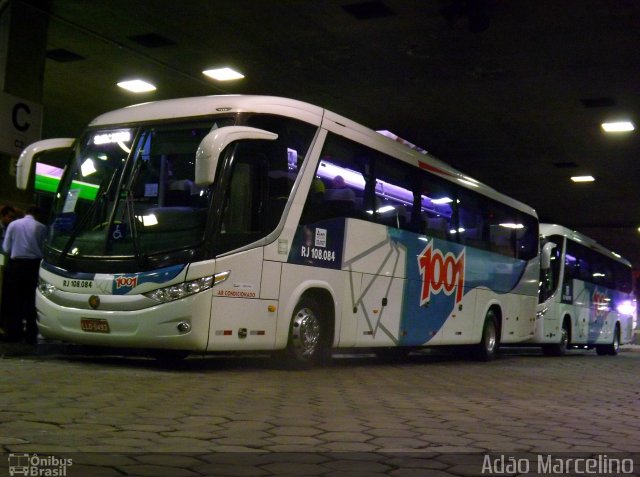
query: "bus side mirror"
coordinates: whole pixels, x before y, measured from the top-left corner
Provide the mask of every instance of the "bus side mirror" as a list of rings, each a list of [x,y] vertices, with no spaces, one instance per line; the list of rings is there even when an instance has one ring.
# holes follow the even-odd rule
[[[210,185],[214,182],[217,165],[220,155],[225,148],[232,142],[243,140],[274,140],[278,138],[277,134],[267,131],[255,128],[243,126],[227,126],[215,130],[206,135],[198,147],[195,158],[195,182],[198,186],[205,187]]]
[[[71,149],[75,140],[72,138],[56,138],[38,141],[26,147],[19,156],[16,169],[16,185],[18,189],[23,190],[27,189],[31,169],[34,157],[44,152],[61,149]]]
[[[543,247],[541,254],[541,270],[549,270],[551,267],[551,255],[553,251],[557,246],[556,244],[551,242],[546,242]]]

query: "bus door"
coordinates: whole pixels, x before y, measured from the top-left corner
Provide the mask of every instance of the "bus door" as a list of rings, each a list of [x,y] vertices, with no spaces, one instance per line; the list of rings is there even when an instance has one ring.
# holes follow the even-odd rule
[[[407,257],[406,250],[390,239],[386,228],[374,223],[351,219],[346,219],[346,225],[343,264],[350,272],[351,280],[351,297],[347,297],[352,301],[357,323],[355,343],[358,346],[396,346],[401,338],[401,317],[403,306],[403,294],[406,281],[403,276]]]
[[[269,199],[268,166],[268,157],[263,151],[263,145],[252,142],[239,144],[226,158],[228,171],[220,181],[220,187],[226,190],[218,192],[217,200],[220,205],[214,246],[219,257],[216,262],[216,274],[228,272],[228,279],[216,286],[214,292],[208,350],[270,349],[275,341],[276,315],[269,311],[269,304],[260,299],[264,252],[259,243],[274,227]]]

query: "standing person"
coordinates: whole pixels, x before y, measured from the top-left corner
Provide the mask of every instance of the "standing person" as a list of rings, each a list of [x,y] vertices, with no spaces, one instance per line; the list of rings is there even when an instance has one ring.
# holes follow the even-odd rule
[[[38,331],[36,321],[35,292],[37,285],[40,262],[43,254],[43,245],[46,235],[47,227],[37,220],[40,216],[40,210],[35,206],[30,206],[25,217],[11,222],[7,228],[3,243],[4,252],[10,256],[9,265],[5,278],[9,285],[7,289],[10,300],[5,332],[7,333],[7,339],[11,341],[18,341],[24,338],[29,343],[36,344]],[[26,323],[26,336],[23,324],[23,318]]]
[[[0,208],[0,245],[4,238],[6,231],[7,226],[8,228],[9,223],[13,221],[17,216],[17,212],[11,205],[5,205]]]
[[[4,265],[0,271],[0,282],[2,285],[0,292],[2,295],[2,300],[0,300],[0,337],[5,337],[6,321],[8,317],[8,302],[10,294],[7,290],[8,285],[7,281],[3,279],[7,264],[8,264],[6,259]],[[7,205],[3,205],[0,209],[0,253],[2,253],[2,243],[9,223],[17,218],[17,212],[14,207]]]

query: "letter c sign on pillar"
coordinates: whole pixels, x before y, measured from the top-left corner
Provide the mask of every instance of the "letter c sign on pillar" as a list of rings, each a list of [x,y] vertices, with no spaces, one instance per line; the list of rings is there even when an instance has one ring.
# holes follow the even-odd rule
[[[25,132],[30,128],[30,123],[25,120],[25,116],[29,116],[31,114],[31,110],[28,105],[22,102],[19,102],[14,105],[12,112],[12,122],[15,128],[16,129],[21,132]]]
[[[41,134],[43,111],[42,105],[37,103],[2,92],[0,92],[0,154],[6,154],[12,157],[17,157],[26,146],[41,139]]]

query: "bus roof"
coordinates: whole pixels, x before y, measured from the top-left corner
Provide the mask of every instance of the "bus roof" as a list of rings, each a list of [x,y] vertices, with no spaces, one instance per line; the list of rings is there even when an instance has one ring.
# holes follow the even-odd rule
[[[323,115],[323,109],[313,105],[292,99],[272,96],[232,95],[214,95],[208,96],[182,98],[163,100],[137,104],[102,114],[96,118],[90,123],[90,127],[132,123],[160,120],[174,118],[195,118],[228,112],[232,113],[251,112],[270,112],[276,114],[280,112],[297,117],[307,117],[309,122],[319,125]]]
[[[137,104],[102,114],[89,123],[89,127],[99,127],[130,124],[176,118],[195,118],[224,113],[239,113],[248,112],[278,114],[290,116],[318,126],[324,121],[347,128],[361,136],[366,137],[373,147],[420,168],[425,169],[465,188],[470,189],[536,217],[536,211],[531,207],[499,192],[493,188],[476,180],[429,154],[425,154],[338,114],[308,103],[283,97],[250,95],[212,95],[207,96],[171,99]]]
[[[581,233],[561,225],[556,224],[540,223],[540,233],[542,236],[559,235],[579,243],[587,247],[613,259],[627,266],[631,267],[631,263],[623,257],[616,253],[608,249],[593,239]]]

